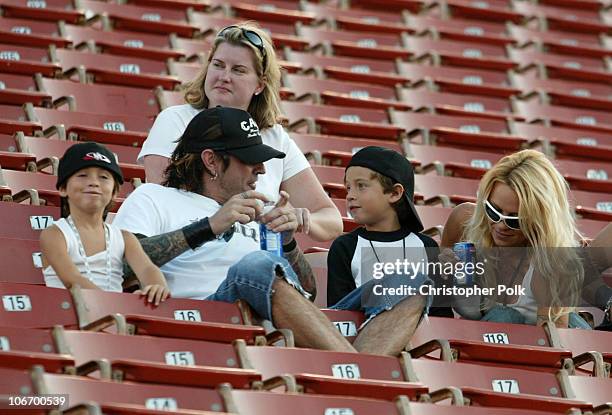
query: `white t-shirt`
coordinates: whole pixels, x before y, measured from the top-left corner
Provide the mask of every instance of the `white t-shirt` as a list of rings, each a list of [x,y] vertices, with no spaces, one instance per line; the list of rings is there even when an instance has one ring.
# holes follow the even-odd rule
[[[214,293],[226,276],[228,269],[245,255],[260,248],[259,241],[259,228],[258,223],[252,222],[246,225],[235,223],[233,236],[228,240],[218,239],[207,242],[195,250],[190,249],[167,263],[160,268],[165,276],[173,297],[184,298],[203,299]],[[187,225],[206,217],[210,217],[222,207],[213,199],[194,193],[154,184],[143,184],[136,189],[123,203],[113,221],[113,225],[136,234],[140,234],[150,237],[178,230]]]
[[[300,149],[279,124],[276,124],[272,127],[261,130],[261,135],[263,143],[285,153],[286,157],[282,159],[272,159],[264,163],[266,174],[259,177],[256,186],[256,190],[276,200],[281,183],[310,166]],[[159,113],[138,156],[138,163],[143,164],[145,155],[157,155],[170,158],[176,146],[176,142],[182,135],[190,121],[201,111],[187,104],[168,107]]]
[[[107,274],[107,251],[108,247],[104,250],[88,257],[87,260],[91,275],[87,275],[85,263],[85,259],[80,252],[77,237],[66,219],[62,218],[53,224],[60,230],[64,237],[66,244],[68,254],[83,277],[87,278],[99,288],[106,291],[122,292],[123,274],[123,260],[125,249],[124,239],[120,229],[116,225],[105,224],[109,231],[109,240],[111,260],[111,267],[110,274]],[[46,286],[57,288],[66,288],[57,275],[54,269],[49,265],[43,271]]]

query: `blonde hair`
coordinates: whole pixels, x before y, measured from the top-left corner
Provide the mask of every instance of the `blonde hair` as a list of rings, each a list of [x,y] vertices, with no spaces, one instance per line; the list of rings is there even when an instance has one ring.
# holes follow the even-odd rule
[[[532,150],[525,150],[503,157],[497,164],[484,175],[479,185],[476,208],[464,231],[463,239],[474,242],[478,248],[491,248],[495,247],[484,205],[489,198],[496,183],[503,183],[510,187],[517,195],[519,202],[518,216],[521,230],[528,242],[528,251],[531,255],[534,268],[543,278],[549,290],[550,300],[549,319],[555,320],[572,310],[564,305],[569,301],[573,304],[577,301],[584,275],[576,250],[572,249],[556,249],[552,256],[549,248],[578,247],[578,241],[581,237],[577,229],[573,212],[568,201],[568,184],[551,162],[542,153]],[[491,272],[484,274],[484,284],[491,287]]]
[[[252,53],[254,66],[259,79],[265,85],[261,93],[252,97],[247,110],[261,129],[268,128],[279,122],[281,118],[280,97],[281,68],[278,62],[272,42],[268,34],[260,28],[253,22],[244,22],[226,30],[222,36],[217,36],[210,51],[206,62],[197,77],[185,85],[185,101],[197,109],[203,109],[208,108],[209,100],[204,91],[204,86],[209,66],[219,45],[223,43],[249,48]],[[266,58],[266,68],[263,67],[263,57],[259,49],[252,44],[244,37],[243,29],[252,31],[258,34],[262,40]]]

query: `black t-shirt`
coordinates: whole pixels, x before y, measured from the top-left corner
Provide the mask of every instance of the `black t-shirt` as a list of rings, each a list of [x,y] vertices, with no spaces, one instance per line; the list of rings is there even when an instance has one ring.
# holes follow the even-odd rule
[[[343,235],[333,241],[327,258],[328,272],[327,303],[329,307],[335,304],[349,293],[368,280],[369,276],[361,275],[363,262],[368,260],[367,256],[373,256],[377,259],[390,262],[396,259],[409,258],[413,260],[418,260],[418,256],[426,252],[424,261],[437,262],[439,250],[437,242],[428,236],[419,233],[415,233],[406,228],[390,232],[373,232],[361,227],[351,232]],[[433,275],[428,275],[437,284],[440,277]],[[384,256],[385,252],[396,257]],[[448,311],[442,315],[449,315]],[[426,248],[424,252],[422,248]]]

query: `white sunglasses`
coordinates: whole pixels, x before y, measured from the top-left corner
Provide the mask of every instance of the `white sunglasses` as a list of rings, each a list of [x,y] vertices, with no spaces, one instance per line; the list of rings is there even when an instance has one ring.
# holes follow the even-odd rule
[[[507,216],[502,214],[494,208],[488,200],[484,200],[485,208],[485,212],[488,218],[495,223],[499,223],[501,219],[507,227],[514,230],[520,230],[519,216]]]

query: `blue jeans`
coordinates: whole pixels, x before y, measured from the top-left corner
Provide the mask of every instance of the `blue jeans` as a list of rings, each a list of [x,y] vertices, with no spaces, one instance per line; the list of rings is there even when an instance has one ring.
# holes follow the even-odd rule
[[[372,279],[349,293],[329,309],[357,311],[363,311],[366,317],[366,320],[361,327],[365,326],[368,322],[379,314],[384,311],[390,310],[396,305],[405,299],[419,294],[419,288],[423,285],[433,285],[433,282],[425,274],[418,274],[414,279],[409,277],[394,274],[388,275],[381,279]],[[433,297],[431,294],[426,297],[426,303],[422,317],[428,314],[431,305],[433,301]],[[404,292],[394,295],[390,294],[382,289],[397,289],[402,287]],[[411,289],[411,293],[407,292]]]
[[[501,305],[496,305],[482,317],[481,321],[488,321],[505,323],[526,324],[526,318],[520,312],[513,308]],[[581,317],[576,312],[569,312],[568,328],[591,329],[590,325]]]
[[[233,303],[240,299],[246,301],[261,318],[272,321],[272,305],[271,300],[273,292],[272,286],[277,278],[283,278],[307,299],[311,296],[302,287],[297,276],[287,261],[266,251],[255,251],[246,255],[239,261],[229,268],[226,278],[220,285],[215,293],[205,299]]]

